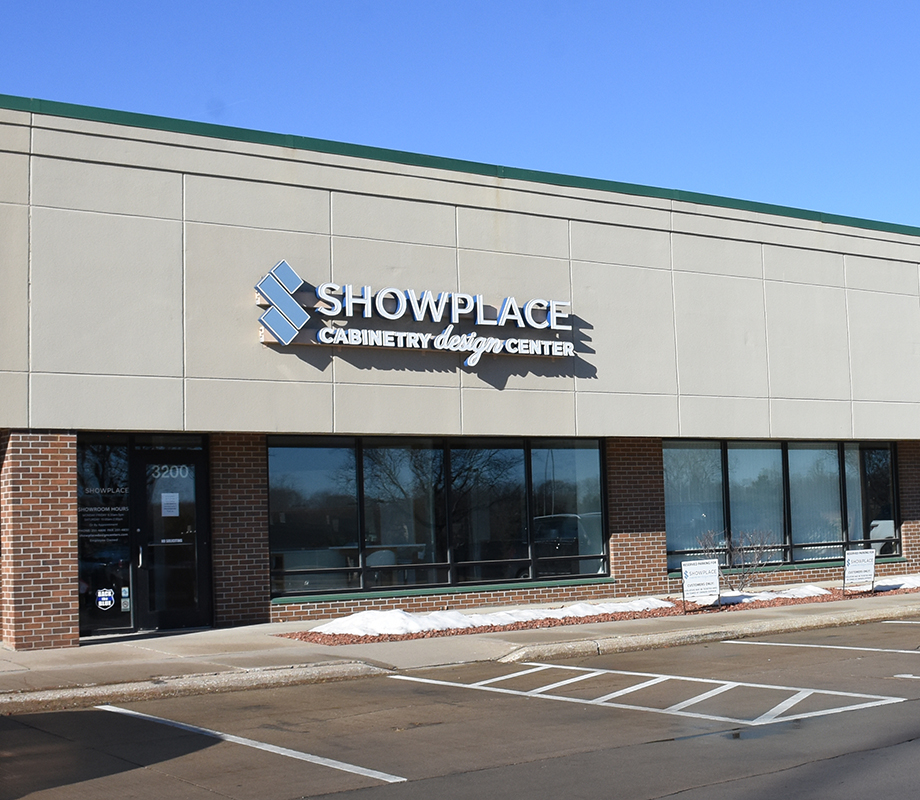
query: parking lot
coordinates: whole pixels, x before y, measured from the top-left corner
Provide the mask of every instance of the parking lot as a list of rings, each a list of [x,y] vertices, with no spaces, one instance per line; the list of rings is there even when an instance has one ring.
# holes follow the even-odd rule
[[[492,662],[424,670],[343,682],[119,704],[95,709],[0,718],[3,797],[64,798],[79,794],[172,798],[287,798],[357,792],[372,797],[478,797],[493,791],[507,796],[656,798],[683,790],[683,797],[763,797],[790,790],[800,797],[864,797],[866,792],[905,791],[920,777],[916,762],[920,684],[920,619],[562,661],[504,664]]]

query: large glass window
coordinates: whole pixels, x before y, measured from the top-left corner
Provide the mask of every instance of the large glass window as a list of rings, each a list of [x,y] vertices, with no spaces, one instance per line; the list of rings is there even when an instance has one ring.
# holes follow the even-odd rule
[[[860,542],[859,547],[873,547],[881,555],[891,555],[900,552],[894,512],[894,492],[892,478],[892,461],[890,448],[883,446],[846,443],[845,448],[848,536],[850,542]]]
[[[272,591],[276,594],[354,588],[357,584],[357,572],[359,565],[357,482],[354,444],[338,446],[287,447],[269,448],[270,496],[270,534],[272,565]]]
[[[727,447],[729,483],[729,516],[731,527],[731,548],[727,560],[733,563],[743,560],[746,564],[751,556],[769,561],[782,561],[784,538],[784,504],[782,448],[780,443],[730,442]]]
[[[309,440],[279,437],[269,443],[270,535],[274,596],[363,589],[518,581],[550,576],[606,575],[610,572],[601,496],[601,454],[599,441],[484,439],[447,440],[378,438]]]
[[[365,564],[370,570],[365,576],[365,588],[396,585],[444,583],[446,570],[422,565],[447,562],[445,498],[445,461],[443,449],[426,440],[409,442],[370,441],[363,449],[364,484],[365,546]]]
[[[846,548],[873,547],[879,555],[899,555],[900,540],[897,528],[893,446],[881,443],[684,441],[665,442],[663,453],[668,566],[675,570],[683,559],[718,556],[726,565],[756,550],[763,561],[792,563],[842,558]]]
[[[691,553],[698,553],[710,543],[720,549],[724,547],[725,528],[724,513],[722,450],[718,442],[671,442],[663,450],[665,482],[665,513],[668,548],[668,569],[678,569],[681,561]]]
[[[133,594],[131,583],[131,548],[128,444],[117,440],[81,441],[77,451],[77,510],[78,526],[80,628],[84,634],[131,627],[130,599]]]
[[[843,557],[843,531],[839,451],[837,447],[824,444],[791,443],[788,449],[790,514],[794,561],[801,561]]]
[[[605,571],[604,558],[584,558],[603,555],[605,545],[601,509],[599,451],[596,445],[552,441],[532,448],[531,462],[533,493],[533,544],[535,551],[537,576],[564,574],[601,574]]]
[[[451,472],[450,501],[451,535],[458,583],[478,582],[485,580],[529,577],[530,569],[527,528],[525,453],[523,442],[479,441],[463,441],[451,446],[450,455]]]

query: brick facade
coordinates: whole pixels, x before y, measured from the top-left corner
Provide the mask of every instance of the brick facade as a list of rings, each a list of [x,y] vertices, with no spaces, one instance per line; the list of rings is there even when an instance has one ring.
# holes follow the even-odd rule
[[[612,583],[579,584],[414,595],[401,597],[375,597],[272,605],[271,621],[317,620],[371,610],[401,609],[412,612],[428,612],[446,609],[472,609],[486,606],[537,603],[570,603],[587,600],[607,600],[653,594],[680,595],[680,579],[669,579],[667,567],[664,500],[664,478],[661,438],[623,438],[606,439],[606,476]],[[920,572],[920,442],[901,442],[898,447],[898,465],[903,555],[905,560],[877,564],[876,575],[881,576]],[[753,579],[752,586],[843,581],[843,568],[841,564],[832,566],[792,568],[765,571]]]
[[[215,434],[210,437],[210,457],[212,548],[214,585],[214,616],[216,625],[235,625],[267,622],[269,618],[269,572],[267,447],[264,435],[244,434]]]
[[[679,581],[667,578],[662,439],[653,438],[615,438],[606,440],[606,486],[611,559],[611,580],[586,583],[555,583],[551,585],[374,596],[272,604],[270,598],[268,523],[267,446],[264,434],[214,434],[210,436],[211,515],[214,588],[214,620],[217,625],[249,624],[273,621],[322,619],[372,609],[401,609],[413,612],[479,608],[511,604],[564,603],[680,592]],[[4,645],[18,650],[78,645],[78,573],[75,434],[50,431],[1,431],[0,436],[0,628]],[[897,452],[903,559],[877,565],[878,576],[920,572],[920,442],[900,442]],[[842,581],[842,565],[763,572],[754,584]]]
[[[19,650],[77,646],[79,639],[78,553],[77,546],[76,438],[74,434],[48,431],[4,431],[0,436],[0,565],[2,624],[2,640],[6,646]]]
[[[664,477],[661,438],[623,438],[606,439],[607,502],[610,538],[611,574],[617,581],[617,594],[622,595],[658,594],[668,591],[664,502]]]
[[[486,607],[537,604],[570,604],[582,601],[597,600],[609,600],[621,595],[618,585],[608,582],[601,582],[593,584],[571,584],[542,587],[520,587],[473,591],[446,592],[392,597],[357,597],[353,599],[321,601],[302,603],[278,603],[271,606],[271,622],[317,620],[342,616],[369,610],[401,610],[413,613],[425,613],[449,609],[454,610],[481,609]]]

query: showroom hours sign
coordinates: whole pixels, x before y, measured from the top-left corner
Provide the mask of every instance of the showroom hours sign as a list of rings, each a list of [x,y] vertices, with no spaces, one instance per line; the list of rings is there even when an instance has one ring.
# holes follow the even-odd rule
[[[484,354],[547,356],[557,358],[574,356],[574,342],[558,335],[572,330],[569,301],[535,298],[520,302],[513,296],[504,297],[494,306],[487,306],[483,295],[386,287],[375,291],[370,285],[322,283],[310,292],[303,291],[305,283],[286,261],[281,261],[255,286],[259,305],[269,307],[260,318],[263,343],[305,344],[432,351],[450,351],[465,354],[464,366],[475,367]]]

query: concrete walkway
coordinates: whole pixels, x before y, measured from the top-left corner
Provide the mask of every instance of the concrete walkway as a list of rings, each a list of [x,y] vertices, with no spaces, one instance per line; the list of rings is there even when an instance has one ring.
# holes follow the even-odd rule
[[[738,610],[659,618],[367,644],[323,646],[280,637],[276,634],[310,629],[311,623],[281,623],[160,635],[153,634],[93,639],[74,649],[18,652],[0,649],[0,714],[90,706],[109,702],[298,684],[481,661],[513,661],[558,659],[855,624],[866,622],[920,616],[920,594],[888,595],[882,593],[857,599],[753,610]]]

